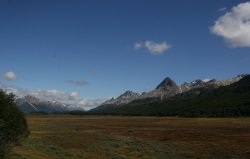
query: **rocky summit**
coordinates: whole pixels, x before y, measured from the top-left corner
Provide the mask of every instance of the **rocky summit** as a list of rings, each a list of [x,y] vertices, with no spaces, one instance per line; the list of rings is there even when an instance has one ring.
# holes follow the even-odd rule
[[[165,78],[156,88],[156,89],[165,90],[167,91],[170,90],[174,87],[178,87],[174,81],[169,77]]]
[[[140,95],[139,93],[135,93],[131,91],[126,91],[126,92],[119,96],[119,97],[115,98],[111,98],[111,99],[106,101],[106,102],[103,103],[105,104],[116,104],[114,105],[126,104],[138,98]]]
[[[170,77],[166,77],[155,89],[147,93],[143,93],[140,97],[140,99],[145,98],[159,98],[163,99],[164,98],[168,98],[177,94],[180,93],[180,89],[177,85]]]

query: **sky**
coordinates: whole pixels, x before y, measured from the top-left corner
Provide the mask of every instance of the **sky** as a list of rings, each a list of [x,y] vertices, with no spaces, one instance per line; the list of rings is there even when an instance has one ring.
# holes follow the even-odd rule
[[[165,77],[169,76],[178,84],[198,79],[226,79],[241,74],[250,73],[250,2],[239,0],[188,0],[108,0],[104,1],[98,0],[1,0],[0,5],[0,87],[11,90],[19,95],[27,93],[39,95],[48,94],[52,97],[60,96],[62,100],[66,97],[74,97],[75,101],[80,102],[85,106],[94,105],[111,97],[116,97],[128,89],[137,92],[149,91],[155,88]]]

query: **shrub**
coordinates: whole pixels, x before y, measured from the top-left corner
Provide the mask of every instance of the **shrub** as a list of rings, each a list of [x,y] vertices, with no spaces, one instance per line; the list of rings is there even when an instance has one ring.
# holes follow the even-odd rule
[[[22,139],[28,136],[29,132],[24,114],[17,108],[15,101],[15,96],[12,94],[7,94],[0,90],[0,157],[1,159],[6,158],[6,156],[10,151],[12,147],[18,143]]]

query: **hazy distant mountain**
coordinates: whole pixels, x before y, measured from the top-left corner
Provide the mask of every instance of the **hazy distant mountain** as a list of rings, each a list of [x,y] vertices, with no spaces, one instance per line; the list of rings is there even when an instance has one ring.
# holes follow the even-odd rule
[[[17,105],[20,109],[22,111],[27,113],[34,112],[44,112],[48,113],[55,112],[62,112],[69,111],[67,105],[59,103],[60,102],[54,102],[42,100],[32,96],[26,96],[22,98],[17,98],[16,101]]]

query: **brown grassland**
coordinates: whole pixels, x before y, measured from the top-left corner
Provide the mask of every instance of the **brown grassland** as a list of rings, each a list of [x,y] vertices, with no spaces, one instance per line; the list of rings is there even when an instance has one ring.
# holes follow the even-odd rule
[[[28,124],[31,131],[29,138],[23,141],[22,145],[15,147],[10,159],[103,159],[167,159],[196,158],[207,159],[213,158],[224,159],[232,158],[239,159],[250,158],[250,118],[186,118],[164,117],[125,117],[103,116],[83,116],[61,115],[27,115]]]

